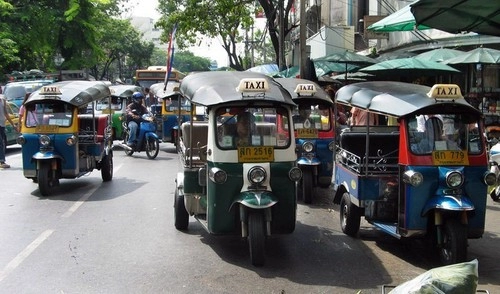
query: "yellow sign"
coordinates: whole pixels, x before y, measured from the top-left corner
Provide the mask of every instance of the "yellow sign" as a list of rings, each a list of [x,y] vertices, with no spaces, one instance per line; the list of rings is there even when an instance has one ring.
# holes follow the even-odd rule
[[[255,162],[274,162],[274,147],[270,146],[254,146],[252,147],[238,147],[238,162],[242,163]]]
[[[427,94],[428,97],[433,98],[441,98],[454,99],[463,98],[461,91],[459,86],[455,84],[435,84]]]
[[[467,152],[461,151],[457,151],[444,150],[440,151],[433,151],[432,154],[433,164],[436,165],[469,165],[468,156]]]
[[[316,129],[298,128],[300,129],[297,129],[297,137],[300,138],[318,138],[318,130]]]
[[[37,133],[57,133],[59,128],[59,126],[57,125],[37,125],[35,131]]]

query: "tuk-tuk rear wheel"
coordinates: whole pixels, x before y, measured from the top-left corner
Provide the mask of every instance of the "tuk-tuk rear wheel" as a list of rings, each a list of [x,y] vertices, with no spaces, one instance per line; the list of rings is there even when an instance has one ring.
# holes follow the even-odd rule
[[[340,204],[340,218],[341,228],[344,233],[349,236],[354,237],[356,236],[358,232],[360,227],[360,223],[361,215],[360,208],[354,205],[350,200],[350,196],[348,192],[345,192],[342,197]]]
[[[113,176],[113,155],[112,150],[107,154],[109,155],[105,155],[103,159],[102,158],[101,173],[102,179],[104,182],[111,181]]]
[[[302,198],[305,204],[308,204],[312,203],[312,197],[314,192],[313,183],[313,174],[311,170],[309,169],[305,169],[307,170],[303,170],[302,183]]]
[[[442,243],[439,249],[440,258],[443,265],[448,265],[462,262],[466,261],[467,255],[467,229],[466,225],[460,223],[459,219],[455,218],[448,218],[442,228]]]
[[[184,202],[184,196],[180,196],[178,192],[178,188],[176,187],[174,198],[174,224],[177,230],[187,230],[189,223],[189,215],[187,211],[186,210]]]
[[[251,211],[248,216],[248,238],[250,254],[251,261],[254,266],[260,266],[264,265],[265,259],[265,245],[264,216],[262,212],[256,211]]]

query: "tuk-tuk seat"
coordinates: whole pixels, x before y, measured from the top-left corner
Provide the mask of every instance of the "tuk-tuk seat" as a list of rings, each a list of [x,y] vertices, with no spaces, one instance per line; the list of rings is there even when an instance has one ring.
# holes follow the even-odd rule
[[[95,115],[94,119],[95,121],[95,128],[96,132],[93,132],[93,116],[90,114],[78,114],[79,122],[79,138],[81,142],[86,142],[90,141],[90,142],[94,140],[94,134],[97,142],[103,142],[105,137],[105,131],[108,124],[108,115]]]
[[[366,132],[354,132],[347,130],[340,133],[340,148],[345,150],[359,157],[358,163],[360,167],[353,167],[354,170],[361,172],[364,166],[366,156],[368,156],[369,170],[375,172],[378,170],[389,171],[390,167],[394,168],[398,165],[399,145],[399,132],[381,133],[369,133],[369,154],[366,154],[366,140],[367,136]],[[350,164],[354,164],[356,161],[350,161]],[[384,164],[387,167],[381,169]]]
[[[199,161],[203,161],[203,159],[200,155],[200,148],[207,146],[208,132],[208,123],[209,122],[205,121],[192,122],[193,129],[190,133],[191,127],[191,122],[184,122],[181,126],[181,131],[182,133],[180,142],[180,146],[183,153],[186,157],[190,157],[192,152],[193,162]],[[193,146],[189,145],[191,144],[191,135],[192,137],[192,142]]]

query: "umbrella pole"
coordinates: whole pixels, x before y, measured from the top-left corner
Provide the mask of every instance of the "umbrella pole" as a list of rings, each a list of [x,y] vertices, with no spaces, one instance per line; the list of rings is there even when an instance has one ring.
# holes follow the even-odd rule
[[[348,76],[347,69],[347,61],[345,64],[345,83],[347,86],[347,74]]]

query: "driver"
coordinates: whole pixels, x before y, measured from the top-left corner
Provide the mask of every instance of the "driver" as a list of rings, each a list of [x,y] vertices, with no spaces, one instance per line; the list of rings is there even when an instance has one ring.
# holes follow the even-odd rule
[[[128,104],[126,109],[127,123],[129,130],[129,137],[127,142],[127,146],[134,147],[136,143],[136,137],[139,124],[140,124],[142,115],[148,113],[147,108],[142,104],[144,96],[141,92],[135,92],[132,96],[132,103]]]

